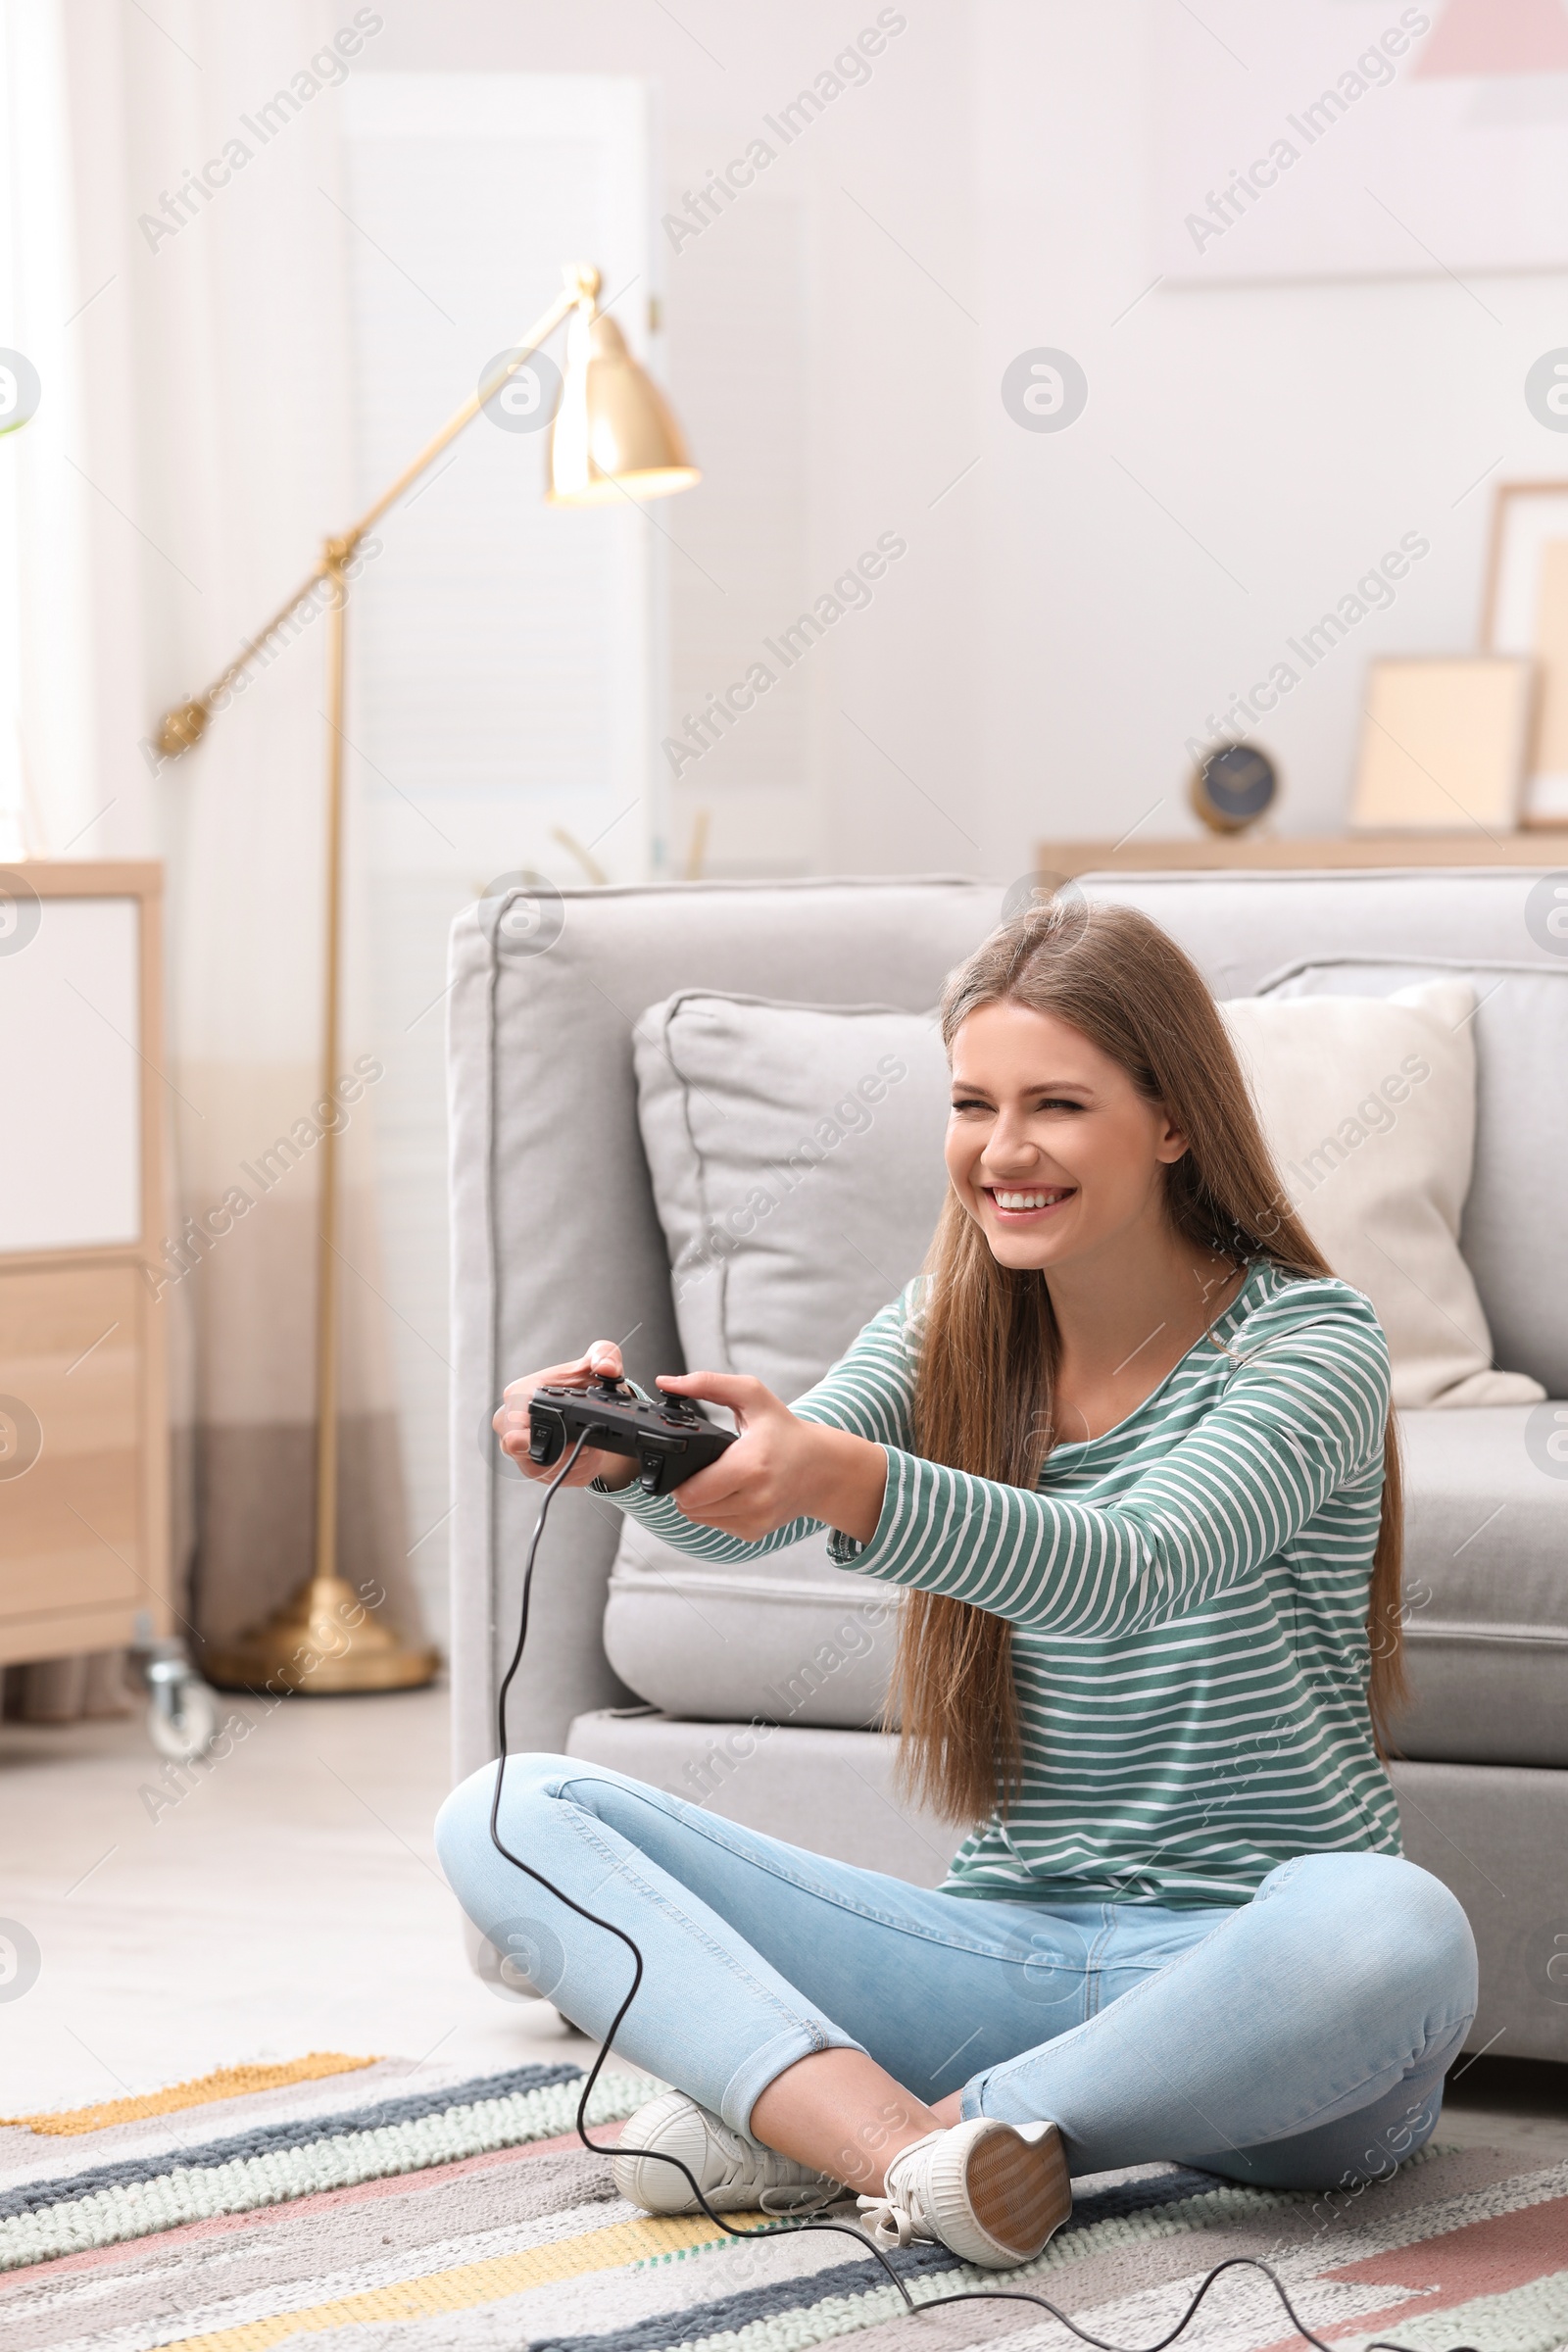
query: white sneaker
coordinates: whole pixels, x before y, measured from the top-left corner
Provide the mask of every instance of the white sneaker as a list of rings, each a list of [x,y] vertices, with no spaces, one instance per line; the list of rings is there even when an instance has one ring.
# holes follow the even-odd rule
[[[824,2206],[844,2193],[837,2182],[771,2150],[736,2131],[682,2092],[670,2090],[650,2101],[627,2121],[621,2138],[627,2150],[655,2151],[679,2159],[699,2183],[709,2206],[715,2212],[750,2211],[785,2213]],[[629,2153],[612,2157],[612,2174],[617,2193],[652,2214],[680,2214],[703,2210],[683,2172],[654,2156]]]
[[[858,2199],[863,2220],[875,2243],[884,2248],[906,2245],[916,2238],[939,2241],[967,2262],[986,2268],[1011,2268],[1035,2257],[1072,2211],[1070,2182],[1059,2133],[1054,2125],[1015,2127],[981,2116],[933,2133],[906,2148],[888,2167],[883,2195]]]

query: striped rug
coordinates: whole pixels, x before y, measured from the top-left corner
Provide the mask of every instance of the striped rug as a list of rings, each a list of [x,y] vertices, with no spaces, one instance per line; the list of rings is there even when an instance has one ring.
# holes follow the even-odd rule
[[[855,2239],[735,2217],[761,2234],[740,2242],[701,2217],[653,2220],[614,2196],[605,2164],[581,2151],[569,2130],[582,2079],[576,2066],[527,2066],[477,2079],[426,2066],[318,2053],[281,2068],[237,2070],[92,2110],[0,2122],[0,2345],[15,2352],[801,2352],[854,2335],[858,2352],[963,2352],[1006,2334],[1021,2352],[1062,2352],[1077,2339],[1027,2301],[917,2308],[964,2286],[1036,2290],[1113,2345],[1152,2346],[1175,2325],[1207,2271],[1238,2255],[1267,2260],[1315,2332],[1351,2352],[1387,2336],[1416,2352],[1559,2352],[1568,2342],[1568,2169],[1521,2150],[1431,2149],[1389,2181],[1348,2198],[1248,2191],[1176,2167],[1150,2166],[1078,2182],[1074,2219],[1034,2265],[1000,2278],[966,2269],[940,2248],[914,2247],[894,2259],[915,2313]],[[1292,2352],[1300,2343],[1262,2274],[1240,2268],[1219,2280],[1180,2341],[1202,2352]],[[592,2110],[606,2140],[655,2086],[646,2077],[606,2071]]]

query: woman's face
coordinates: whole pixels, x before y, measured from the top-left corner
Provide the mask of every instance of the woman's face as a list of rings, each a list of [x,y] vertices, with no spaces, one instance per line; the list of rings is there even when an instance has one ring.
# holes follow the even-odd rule
[[[1066,1022],[1013,1002],[1000,1002],[979,1008],[962,1023],[954,1040],[952,1104],[945,1155],[954,1190],[1001,1263],[1014,1269],[1053,1269],[1104,1250],[1146,1220],[1163,1224],[1163,1167],[1184,1155],[1188,1144],[1160,1107],[1145,1101],[1121,1066]]]

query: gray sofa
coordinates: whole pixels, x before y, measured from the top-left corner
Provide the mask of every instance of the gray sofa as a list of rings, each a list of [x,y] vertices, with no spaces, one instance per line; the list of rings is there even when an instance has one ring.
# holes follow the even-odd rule
[[[521,1557],[538,1494],[495,1453],[488,1418],[508,1377],[623,1336],[629,1371],[642,1382],[681,1365],[668,1260],[639,1129],[633,1036],[644,1008],[686,988],[826,1005],[930,1008],[944,975],[998,919],[995,889],[941,879],[693,885],[572,891],[544,911],[490,899],[461,917],[453,932],[449,1019],[454,1291],[454,1772],[460,1779],[494,1755],[494,1683],[513,1640]],[[787,1838],[928,1884],[939,1879],[955,1833],[895,1800],[891,1739],[873,1730],[892,1624],[869,1583],[785,1552],[759,1574],[692,1580],[679,1563],[620,1552],[622,1517],[600,1497],[563,1495],[540,1557],[528,1659],[511,1699],[511,1744],[599,1759]],[[1471,1917],[1482,1954],[1482,2001],[1470,2047],[1568,2060],[1568,1423],[1542,1406],[1407,1412],[1409,1660],[1414,1692],[1394,1771],[1409,1853],[1453,1887]],[[1316,988],[1373,995],[1458,970],[1476,975],[1477,1159],[1460,1241],[1492,1325],[1496,1362],[1568,1398],[1568,948],[1544,919],[1553,878],[1533,870],[1423,871],[1086,877],[1085,895],[1139,905],[1187,947],[1222,998],[1261,993],[1310,963]],[[492,1974],[496,1955],[473,1937],[475,1965]]]

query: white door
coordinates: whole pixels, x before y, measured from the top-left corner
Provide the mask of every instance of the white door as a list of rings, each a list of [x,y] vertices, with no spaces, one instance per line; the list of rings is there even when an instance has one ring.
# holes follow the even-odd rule
[[[375,1094],[386,1274],[398,1357],[416,1566],[435,1623],[444,1615],[447,1469],[447,1208],[443,1039],[447,935],[453,916],[499,876],[530,868],[561,882],[642,879],[663,866],[662,555],[658,510],[547,508],[543,500],[547,438],[543,409],[501,427],[482,415],[379,528],[352,591],[350,734],[369,954],[359,960],[375,991],[368,1025],[387,1074]],[[345,187],[360,502],[367,506],[556,296],[564,262],[591,261],[631,349],[660,377],[649,94],[639,81],[606,76],[365,74],[344,87]]]

